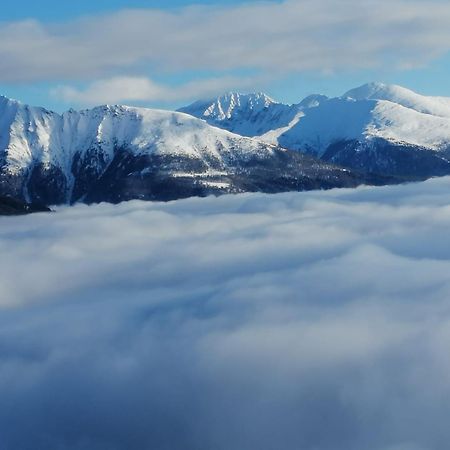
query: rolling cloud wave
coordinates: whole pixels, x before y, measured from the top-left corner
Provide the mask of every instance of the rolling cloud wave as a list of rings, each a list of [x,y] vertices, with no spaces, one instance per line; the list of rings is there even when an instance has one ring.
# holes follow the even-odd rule
[[[0,219],[0,321],[0,437],[4,450],[78,449],[139,450],[147,448],[199,450],[296,449],[370,450],[443,449],[448,443],[450,307],[450,177],[402,186],[274,195],[250,194],[164,203],[131,202],[118,205],[79,206],[28,217]]]

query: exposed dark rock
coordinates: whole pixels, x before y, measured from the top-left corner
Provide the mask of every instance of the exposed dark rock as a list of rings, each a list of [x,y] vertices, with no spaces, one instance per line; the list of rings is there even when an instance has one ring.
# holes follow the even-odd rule
[[[83,200],[88,203],[105,201],[114,203],[132,199],[157,200],[165,201],[194,196],[219,195],[226,193],[251,192],[261,192],[272,193],[290,191],[300,191],[316,189],[328,189],[338,187],[354,187],[364,183],[373,184],[385,184],[399,182],[393,177],[363,175],[318,161],[309,156],[300,153],[277,149],[271,155],[255,156],[248,160],[235,161],[233,166],[225,166],[219,161],[209,161],[209,165],[202,160],[169,156],[148,155],[137,157],[127,152],[119,152],[106,170],[89,191]],[[210,174],[212,170],[221,171],[220,175]]]
[[[61,204],[66,202],[66,194],[68,181],[61,169],[53,166],[47,167],[41,164],[34,166],[28,179],[27,188],[28,195],[32,202],[48,205]]]
[[[0,196],[0,215],[20,215],[33,213],[38,212],[47,212],[51,210],[45,206],[37,204],[31,204],[25,203],[21,201],[10,197]]]
[[[427,149],[407,144],[392,143],[382,139],[376,139],[370,142],[350,141],[340,141],[329,146],[322,159],[329,162],[363,173],[370,173],[398,177],[410,181],[429,178],[435,176],[450,175],[450,160],[445,152],[437,152]]]

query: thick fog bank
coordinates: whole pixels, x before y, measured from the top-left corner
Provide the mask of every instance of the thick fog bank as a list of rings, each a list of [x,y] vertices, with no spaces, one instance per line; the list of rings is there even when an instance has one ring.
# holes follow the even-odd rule
[[[27,217],[0,218],[0,448],[6,450],[390,450],[440,450],[449,446],[450,399],[450,177],[402,186],[274,195],[257,194],[186,200],[165,204],[131,202],[119,205],[79,206]]]

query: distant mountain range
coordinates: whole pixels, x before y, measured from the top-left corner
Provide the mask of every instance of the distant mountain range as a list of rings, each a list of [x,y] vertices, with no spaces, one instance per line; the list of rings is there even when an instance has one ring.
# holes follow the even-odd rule
[[[419,178],[446,174],[450,173],[450,98],[422,96],[400,86],[371,83],[352,90],[337,98],[329,98],[319,95],[310,96],[298,104],[286,105],[278,103],[263,94],[242,95],[238,94],[228,94],[208,102],[197,102],[180,110],[205,120],[212,125],[288,149],[300,151],[359,172],[401,177],[407,179]]]
[[[277,103],[264,94],[243,94],[231,93],[209,101],[199,101],[176,112],[163,111],[123,106],[103,106],[79,112],[71,110],[61,115],[42,108],[29,106],[0,96],[0,195],[20,202],[47,205],[81,202],[118,202],[131,199],[168,200],[192,196],[255,191],[274,192],[356,186],[360,184],[384,184],[450,174],[450,98],[426,97],[397,86],[372,83],[350,91],[337,99],[313,94],[294,106]]]

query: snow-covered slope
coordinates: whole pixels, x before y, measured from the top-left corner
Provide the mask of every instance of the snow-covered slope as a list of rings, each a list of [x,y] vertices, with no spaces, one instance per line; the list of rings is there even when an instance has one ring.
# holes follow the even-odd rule
[[[127,152],[136,155],[160,155],[198,159],[204,161],[213,159],[223,161],[234,159],[243,160],[260,152],[270,154],[273,147],[210,126],[204,122],[182,113],[135,108],[124,106],[103,106],[79,112],[72,110],[61,115],[41,108],[31,107],[3,97],[0,100],[0,159],[3,174],[11,177],[18,176],[29,180],[43,172],[47,174],[52,173],[51,178],[61,192],[61,199],[70,200],[81,173],[87,171],[86,178],[99,177],[113,160],[119,150],[125,148]],[[17,197],[23,189],[25,200],[31,196],[26,182],[12,187]]]
[[[204,120],[210,124],[233,132],[244,136],[255,137],[276,129],[281,129],[290,125],[296,122],[299,111],[298,105],[287,105],[276,102],[266,95],[261,93],[255,94],[249,94],[229,93],[215,99],[207,101],[198,101],[189,106],[180,109],[179,112],[184,112],[193,116]],[[319,101],[319,97],[309,98],[309,106]]]
[[[0,154],[11,172],[19,171],[38,161],[44,164],[53,164],[63,167],[67,162],[67,155],[66,151],[52,152],[52,148],[55,144],[55,130],[62,129],[62,118],[58,115],[42,108],[32,107],[0,96]]]
[[[358,171],[400,176],[406,179],[419,178],[449,174],[450,165],[450,99],[435,97],[425,97],[398,86],[371,83],[348,92],[341,97],[322,101],[317,107],[304,109],[297,123],[280,133],[276,132],[268,133],[260,139],[285,147],[308,152],[323,159]]]
[[[260,139],[288,148],[306,151],[328,161],[356,170],[401,176],[406,178],[442,175],[449,173],[450,125],[450,99],[438,97],[425,97],[398,86],[371,83],[348,92],[341,97],[323,101],[315,108],[304,109],[297,123],[280,133],[268,133]]]
[[[450,98],[442,97],[437,97],[423,96],[403,87],[396,85],[391,85],[380,83],[370,83],[349,91],[342,97],[347,98],[351,98],[355,100],[383,100],[388,101],[425,114],[443,117],[450,118]]]
[[[230,94],[219,98],[212,102],[200,102],[182,109],[217,126],[251,136],[256,136],[265,141],[293,149],[302,150],[306,149],[320,156],[324,153],[329,145],[342,140],[358,140],[385,139],[390,142],[406,143],[435,150],[447,149],[450,142],[450,99],[442,97],[427,97],[398,86],[379,83],[371,83],[347,92],[341,97],[330,99],[324,96],[316,95],[308,97],[298,104],[289,106],[277,103],[262,94]],[[274,114],[275,107],[284,114]],[[243,128],[245,133],[239,130]]]
[[[321,157],[330,145],[342,140],[351,140],[370,141],[376,138],[399,144],[405,143],[434,150],[446,150],[450,143],[450,118],[428,114],[385,100],[355,100],[351,98],[335,98],[322,103],[319,107],[304,111],[298,122],[287,130],[281,133],[269,133],[261,137],[265,141],[276,143],[287,148],[300,150],[305,149]]]
[[[380,83],[370,83],[347,92],[342,97],[332,98],[321,96],[310,96],[298,104],[293,106],[270,103],[293,113],[285,120],[274,120],[269,106],[258,110],[257,117],[259,123],[264,123],[267,130],[263,135],[259,132],[263,129],[252,130],[242,117],[253,117],[254,108],[248,107],[247,111],[231,109],[225,119],[214,116],[214,125],[237,130],[245,124],[247,131],[255,131],[252,135],[263,141],[289,149],[306,152],[327,160],[332,156],[332,162],[354,168],[352,161],[358,159],[358,170],[373,170],[391,174],[411,175],[411,165],[409,159],[414,159],[414,174],[423,176],[439,174],[448,170],[441,165],[447,163],[450,146],[450,99],[442,97],[427,97],[396,85],[388,85]],[[370,163],[361,158],[362,152],[370,159]],[[433,157],[422,152],[426,150],[433,151]],[[203,118],[211,123],[210,116],[203,114]],[[436,163],[430,162],[430,158],[436,158]],[[221,104],[220,97],[214,104]],[[377,154],[377,147],[384,149]],[[421,172],[421,165],[427,168]],[[198,118],[202,116],[194,111]],[[386,153],[389,147],[391,153]],[[426,163],[421,160],[427,158]]]
[[[118,201],[131,198],[167,199],[218,192],[236,192],[248,190],[263,190],[270,191],[346,185],[355,185],[363,181],[342,170],[251,138],[245,137],[211,126],[204,121],[183,113],[122,106],[103,106],[79,112],[71,110],[61,115],[41,108],[32,107],[1,97],[0,102],[0,193],[19,199],[49,204],[79,201]],[[262,109],[266,101],[260,98]]]
[[[210,156],[221,157],[232,149],[242,155],[255,151],[260,145],[254,140],[242,137],[209,126],[205,123],[188,115],[180,113],[122,106],[103,106],[79,112],[73,111],[66,112],[62,116],[41,108],[29,107],[16,101],[0,98],[0,128],[3,132],[0,136],[0,151],[4,152],[9,168],[19,170],[31,164],[39,163],[56,165],[68,173],[75,153],[83,154],[92,147],[101,148],[106,160],[111,160],[117,148],[125,145],[136,154],[148,153],[163,154],[172,154],[196,157]]]

